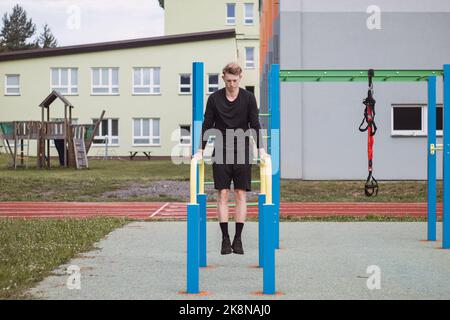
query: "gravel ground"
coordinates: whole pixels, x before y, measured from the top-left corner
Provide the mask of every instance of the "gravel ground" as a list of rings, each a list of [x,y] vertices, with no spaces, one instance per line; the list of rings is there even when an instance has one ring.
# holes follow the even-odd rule
[[[163,180],[161,181],[151,182],[145,185],[141,184],[132,184],[127,188],[103,193],[100,197],[100,199],[116,198],[123,199],[146,196],[151,197],[168,197],[176,199],[180,201],[185,202],[189,200],[189,181],[179,181]],[[205,185],[205,191],[208,196],[208,201],[214,201],[217,199],[216,192],[213,185]],[[252,191],[247,193],[247,199],[250,201],[257,201],[258,192],[259,190],[255,189]],[[230,201],[234,201],[234,195],[232,192],[230,196]]]

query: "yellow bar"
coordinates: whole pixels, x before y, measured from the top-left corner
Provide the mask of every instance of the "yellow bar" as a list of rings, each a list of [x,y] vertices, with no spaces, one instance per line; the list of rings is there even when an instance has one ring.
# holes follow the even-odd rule
[[[271,159],[269,155],[265,160],[266,162],[265,168],[266,178],[266,204],[272,204],[272,168]]]
[[[262,159],[260,162],[260,193],[262,194],[266,194],[266,178],[265,167],[265,163]]]
[[[190,169],[190,203],[192,204],[196,204],[197,202],[196,192],[197,186],[197,168],[198,160],[194,159],[191,160]]]
[[[202,160],[198,162],[200,167],[199,170],[199,194],[204,194],[204,161]]]

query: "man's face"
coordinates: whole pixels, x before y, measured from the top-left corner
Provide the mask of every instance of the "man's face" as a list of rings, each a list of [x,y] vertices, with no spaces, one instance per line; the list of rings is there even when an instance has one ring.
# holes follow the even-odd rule
[[[227,89],[231,89],[232,90],[238,88],[239,86],[240,81],[242,77],[242,75],[234,75],[229,73],[225,73],[222,77],[223,80]]]

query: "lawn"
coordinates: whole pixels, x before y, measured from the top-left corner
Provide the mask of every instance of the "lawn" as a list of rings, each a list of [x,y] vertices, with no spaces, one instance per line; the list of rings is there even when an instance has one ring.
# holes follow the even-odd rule
[[[50,170],[43,170],[33,167],[26,169],[22,168],[15,170],[7,168],[8,159],[3,153],[0,157],[0,201],[187,201],[181,193],[187,194],[189,175],[189,166],[185,164],[181,165],[176,165],[167,160],[136,161],[124,160],[89,160],[89,170],[78,170],[55,167]],[[358,181],[319,181],[281,180],[281,199],[288,202],[297,201],[310,201],[314,202],[335,201],[350,201],[363,202],[368,201],[391,202],[426,202],[426,181],[379,181],[380,187],[379,196],[370,198],[364,196],[364,180]],[[168,190],[154,190],[150,192],[146,189],[162,181],[176,181],[176,187]],[[206,165],[206,180],[212,180],[211,165]],[[442,201],[442,183],[438,182],[438,201]],[[253,166],[253,179],[257,180],[259,175],[257,166]],[[258,191],[259,185],[254,184],[253,189]],[[131,193],[127,191],[136,189],[141,191]],[[119,196],[125,192],[126,197]],[[255,201],[254,196],[248,200]],[[30,160],[30,164],[34,165],[34,161]]]
[[[44,219],[40,220],[36,219],[25,220],[19,219],[0,219],[0,299],[7,299],[30,298],[24,295],[25,290],[42,280],[59,265],[66,263],[76,254],[94,249],[94,244],[113,230],[125,224],[126,219],[110,218],[93,218],[89,219]]]

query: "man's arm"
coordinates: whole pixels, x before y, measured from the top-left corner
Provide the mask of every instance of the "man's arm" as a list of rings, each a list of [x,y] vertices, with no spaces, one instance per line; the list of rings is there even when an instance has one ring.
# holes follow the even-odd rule
[[[204,150],[208,140],[208,137],[205,141],[204,136],[205,132],[210,129],[213,128],[215,120],[215,107],[213,99],[212,100],[211,95],[208,99],[204,116],[204,118],[202,126],[202,130],[200,140],[200,147],[199,149],[194,156],[199,157],[201,158],[203,150]]]
[[[252,94],[251,93],[250,103],[249,108],[250,106],[249,119],[249,127],[254,130],[255,130],[257,134],[256,139],[256,144],[258,149],[260,153],[260,158],[262,155],[266,155],[263,144],[261,142],[262,139],[261,134],[261,127],[259,119],[259,110],[257,106],[256,97]]]

